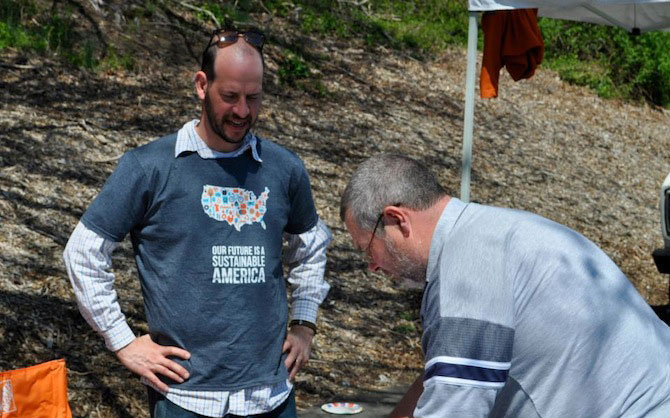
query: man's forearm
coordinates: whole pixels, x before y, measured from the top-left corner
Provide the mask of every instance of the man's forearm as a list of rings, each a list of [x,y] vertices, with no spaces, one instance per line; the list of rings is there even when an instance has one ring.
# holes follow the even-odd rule
[[[305,233],[297,235],[285,234],[288,245],[284,260],[290,268],[288,279],[291,286],[291,296],[292,304],[291,319],[300,319],[315,323],[318,307],[326,296],[330,287],[324,279],[326,260],[326,250],[332,236],[327,226],[320,219],[315,227]]]
[[[135,337],[128,325],[118,303],[116,293],[113,288],[114,276],[111,270],[111,253],[119,244],[111,241],[106,240],[87,228],[80,222],[75,229],[70,238],[63,253],[63,260],[74,291],[81,314],[93,329],[104,337],[106,345],[111,351],[115,351],[129,344]]]

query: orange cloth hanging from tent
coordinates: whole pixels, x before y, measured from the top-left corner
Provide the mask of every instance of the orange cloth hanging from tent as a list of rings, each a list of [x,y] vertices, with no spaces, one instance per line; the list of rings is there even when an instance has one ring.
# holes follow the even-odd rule
[[[544,53],[544,45],[537,21],[537,9],[519,9],[515,10],[508,10],[485,12],[482,17],[482,27],[484,34],[484,43],[482,67],[480,79],[480,94],[482,98],[496,98],[498,93],[499,72],[504,66],[515,81],[531,77],[534,73],[536,68],[542,61]]]
[[[0,372],[0,418],[71,418],[72,414],[67,399],[67,371],[64,358],[21,369]]]

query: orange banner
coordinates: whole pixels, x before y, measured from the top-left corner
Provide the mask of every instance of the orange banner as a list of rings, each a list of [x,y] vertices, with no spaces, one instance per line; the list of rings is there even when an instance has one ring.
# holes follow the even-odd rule
[[[16,418],[20,417],[41,418],[71,418],[72,414],[67,399],[67,371],[64,358],[21,369],[0,372],[0,418]]]

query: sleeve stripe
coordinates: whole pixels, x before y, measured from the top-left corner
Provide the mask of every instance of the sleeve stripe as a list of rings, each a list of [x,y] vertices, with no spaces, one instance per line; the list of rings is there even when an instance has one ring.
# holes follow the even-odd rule
[[[434,377],[450,378],[462,380],[463,379],[476,382],[483,382],[503,385],[507,378],[508,370],[501,370],[465,365],[442,363],[436,363],[425,371],[424,382]]]
[[[502,370],[508,370],[511,366],[511,362],[498,362],[494,361],[478,360],[467,358],[448,356],[437,356],[430,359],[426,364],[425,369],[427,370],[436,364],[445,363],[457,365],[472,366],[491,369]]]
[[[434,376],[428,380],[423,380],[424,387],[428,387],[436,383],[440,383],[459,386],[466,386],[478,388],[491,389],[499,389],[504,388],[505,382],[488,382],[465,379],[449,377],[438,376]]]

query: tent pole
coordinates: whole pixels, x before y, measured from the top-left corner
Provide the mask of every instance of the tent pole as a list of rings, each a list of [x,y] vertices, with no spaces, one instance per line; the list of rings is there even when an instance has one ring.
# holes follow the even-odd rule
[[[477,19],[477,12],[469,12],[467,63],[465,94],[464,123],[462,157],[461,184],[460,199],[465,202],[470,202],[470,178],[472,158],[473,126],[474,119],[475,77],[477,57],[477,40],[478,36]]]

